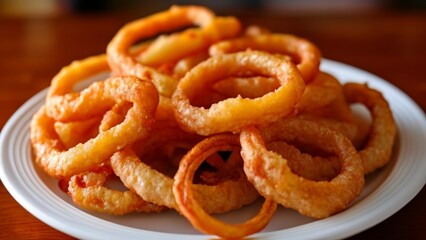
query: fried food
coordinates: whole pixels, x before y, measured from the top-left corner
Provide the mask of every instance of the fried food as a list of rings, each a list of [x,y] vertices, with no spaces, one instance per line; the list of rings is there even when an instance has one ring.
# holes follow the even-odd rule
[[[254,50],[259,50],[271,53],[276,53],[288,55],[295,60],[295,62],[306,83],[308,83],[313,80],[318,72],[321,58],[320,50],[312,43],[306,39],[289,34],[280,34],[270,33],[268,34],[260,34],[252,36],[248,36],[222,41],[210,47],[209,52],[213,56],[221,54],[242,51],[246,51],[247,49]]]
[[[190,152],[181,160],[178,171],[174,177],[175,181],[173,185],[173,191],[179,211],[189,220],[196,229],[208,234],[213,234],[228,239],[234,239],[243,237],[262,230],[270,220],[275,212],[277,205],[274,201],[269,198],[266,199],[259,213],[254,217],[240,224],[227,224],[212,217],[208,214],[194,191],[196,191],[192,186],[192,182],[195,173],[203,161],[213,154],[218,151],[226,151],[239,149],[239,139],[237,135],[227,134],[220,134],[205,139],[192,148]],[[226,201],[232,202],[236,199],[228,197]],[[241,170],[240,174],[242,174],[242,167],[240,166]],[[247,194],[243,192],[239,194]]]
[[[96,118],[91,118],[86,120],[78,121],[65,122],[57,121],[54,122],[54,127],[56,134],[57,132],[58,137],[66,149],[72,148],[73,147],[80,143],[83,143],[96,136],[99,132],[98,127],[101,121],[99,117],[94,117]]]
[[[76,204],[81,207],[88,210],[100,212],[115,215],[121,215],[133,212],[143,212],[147,213],[158,212],[168,209],[165,207],[156,205],[144,200],[137,194],[129,190],[125,191],[114,190],[104,186],[104,184],[109,176],[112,174],[112,170],[108,170],[105,167],[95,172],[90,172],[83,174],[72,176],[69,182],[68,189],[68,193]]]
[[[291,118],[276,122],[260,130],[255,127],[246,128],[241,133],[240,138],[244,163],[244,169],[248,177],[262,196],[270,198],[286,207],[292,208],[307,216],[315,218],[324,218],[344,210],[362,191],[364,184],[364,169],[360,158],[351,142],[338,132],[322,126],[314,122]],[[341,168],[339,174],[329,181],[316,181],[310,180],[293,173],[286,161],[281,155],[267,149],[265,144],[274,141],[298,142],[316,147],[328,153],[336,155],[339,159]]]
[[[74,87],[78,84],[92,76],[99,73],[106,72],[110,70],[105,53],[100,55],[92,56],[86,58],[82,60],[78,60],[74,61],[69,65],[62,68],[58,74],[56,74],[52,80],[47,94],[46,101],[49,101],[49,99],[69,93],[74,92]]]
[[[320,70],[321,51],[312,41],[287,33],[275,33],[266,28],[254,25],[246,27],[235,16],[218,16],[210,9],[200,6],[174,6],[169,9],[133,21],[120,28],[107,46],[106,53],[74,62],[62,68],[52,80],[45,103],[34,115],[31,122],[31,141],[35,163],[50,176],[57,178],[59,187],[71,197],[75,205],[83,209],[115,215],[121,215],[133,212],[154,213],[168,209],[177,211],[201,232],[225,238],[243,238],[265,228],[278,206],[294,209],[304,216],[320,219],[334,215],[350,207],[356,197],[362,192],[365,182],[364,176],[386,165],[390,160],[397,132],[391,109],[383,95],[365,84],[351,83],[341,84],[335,76]],[[227,223],[220,221],[210,214],[231,212],[253,203],[258,197],[265,200],[257,215],[242,223]],[[353,111],[353,104],[365,105],[371,115],[371,122],[365,121]],[[110,187],[109,178],[113,178],[121,185],[119,189]],[[107,72],[108,76],[101,79],[86,80]]]
[[[170,146],[170,144],[179,144],[189,150],[197,143],[200,137],[184,132],[180,129],[166,128],[164,125],[161,130],[154,132],[159,135],[153,137],[147,141],[141,142],[136,146],[127,148],[117,152],[111,159],[111,166],[116,174],[126,186],[134,191],[144,199],[158,205],[166,206],[170,208],[179,209],[172,191],[174,181],[172,177],[155,169],[144,161],[143,156],[150,151],[162,152],[158,150],[160,146]],[[247,180],[244,173],[233,170],[233,174],[225,178],[214,185],[200,184],[194,184],[193,187],[201,206],[209,213],[220,213],[229,211],[250,203],[257,199],[258,195],[257,192]],[[157,157],[154,161],[161,161],[157,152]],[[135,151],[139,151],[137,155]]]
[[[259,124],[271,122],[292,112],[295,104],[299,101],[303,93],[304,87],[304,82],[297,69],[289,62],[264,52],[253,51],[251,52],[243,52],[214,56],[196,66],[181,79],[172,97],[172,103],[174,107],[176,117],[182,128],[188,131],[197,133],[201,135],[209,135],[224,132],[237,132],[248,125],[255,124]],[[228,98],[212,105],[207,109],[191,105],[191,100],[205,88],[219,80],[245,71],[250,71],[256,74],[264,75],[274,77],[279,81],[280,85],[276,90],[254,99],[243,98],[238,96],[234,98]]]
[[[372,126],[367,141],[359,152],[360,155],[363,162],[365,175],[366,174],[370,173],[387,164],[390,159],[397,132],[396,124],[393,118],[391,110],[387,102],[381,93],[376,90],[369,88],[366,84],[350,83],[346,83],[343,87],[346,99],[351,103],[360,103],[367,107],[372,117]]]
[[[236,36],[240,31],[241,27],[239,21],[233,17],[216,17],[214,13],[209,9],[199,6],[174,6],[169,9],[134,21],[127,24],[120,29],[107,46],[108,61],[115,74],[123,75],[126,74],[134,75],[140,78],[151,79],[162,96],[171,97],[179,79],[169,75],[162,73],[155,68],[164,63],[172,63],[198,52],[206,49],[211,44],[222,39]],[[136,58],[129,53],[129,49],[138,42],[160,34],[178,30],[193,25],[198,26],[198,28],[185,30],[183,32],[157,38],[153,42],[140,56]]]
[[[117,99],[127,100],[133,103],[132,107],[127,113],[124,121],[118,125],[104,132],[100,132],[97,136],[68,149],[59,141],[56,133],[54,127],[55,120],[47,114],[47,105],[40,109],[34,116],[31,122],[31,140],[35,156],[35,160],[48,174],[59,178],[68,177],[87,171],[96,167],[113,155],[116,151],[140,139],[147,137],[153,121],[153,117],[158,103],[158,94],[151,82],[140,80],[134,77],[121,77],[119,78],[111,78],[104,81],[94,83],[88,88],[77,95],[72,94],[70,99],[64,96],[60,107],[54,109],[57,114],[57,119],[73,121],[80,120],[93,117],[106,111],[108,107],[112,107]]]

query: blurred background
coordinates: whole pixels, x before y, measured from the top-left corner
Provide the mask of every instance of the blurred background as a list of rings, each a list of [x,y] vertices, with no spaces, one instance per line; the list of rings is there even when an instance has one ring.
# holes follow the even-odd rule
[[[320,48],[324,57],[352,65],[373,73],[389,81],[408,94],[426,111],[426,84],[424,72],[426,59],[426,0],[206,0],[202,1],[174,0],[0,0],[0,131],[13,113],[33,95],[50,85],[52,77],[56,75],[60,69],[75,60],[83,59],[89,56],[105,53],[106,47],[118,29],[128,22],[156,12],[165,10],[174,4],[181,5],[194,4],[206,6],[219,15],[234,15],[246,24],[258,24],[266,27],[273,32],[289,33],[309,39]],[[364,233],[357,235],[352,239],[424,239],[425,234],[424,221],[426,215],[425,190],[404,209],[391,218]],[[16,203],[0,183],[0,218],[8,221],[0,221],[0,239],[16,238],[51,239],[61,239],[65,237],[33,217]],[[23,234],[15,236],[18,232]]]
[[[284,12],[309,13],[348,12],[346,11],[357,12],[383,10],[414,10],[426,8],[426,0],[240,0],[226,1],[208,0],[200,1],[180,0],[176,1],[166,0],[160,1],[138,0],[49,0],[0,0],[0,14],[5,15],[39,15],[52,15],[72,13],[116,11],[123,12],[131,12],[138,15],[144,15],[163,10],[174,4],[201,4],[221,13],[249,10],[274,10]]]

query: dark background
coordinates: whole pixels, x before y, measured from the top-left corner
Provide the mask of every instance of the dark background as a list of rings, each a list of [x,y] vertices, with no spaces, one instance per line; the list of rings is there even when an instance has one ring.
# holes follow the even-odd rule
[[[334,12],[361,12],[379,10],[385,9],[402,11],[426,9],[426,0],[318,0],[240,0],[226,1],[208,0],[200,1],[180,0],[176,1],[166,0],[157,1],[147,0],[60,0],[0,0],[0,14],[7,15],[42,15],[63,14],[69,12],[91,12],[120,11],[131,12],[138,15],[144,15],[163,10],[171,5],[176,4],[184,5],[189,4],[200,4],[208,7],[217,12],[222,13],[249,10],[262,10],[262,9],[300,13],[307,14],[312,14]]]

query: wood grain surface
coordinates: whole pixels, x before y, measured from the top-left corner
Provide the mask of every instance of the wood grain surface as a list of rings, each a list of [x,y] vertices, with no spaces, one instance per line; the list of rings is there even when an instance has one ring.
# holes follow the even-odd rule
[[[275,32],[292,33],[309,39],[318,45],[324,57],[352,65],[373,73],[385,79],[407,93],[425,112],[426,108],[426,12],[370,12],[363,14],[358,13],[302,15],[260,11],[252,12],[234,12],[246,25],[253,24],[264,26]],[[0,130],[13,113],[29,98],[50,84],[52,77],[64,66],[75,60],[104,52],[109,41],[118,29],[126,22],[141,17],[133,14],[102,13],[104,14],[70,14],[47,17],[0,17]],[[0,239],[67,239],[72,238],[45,224],[30,214],[14,200],[1,182],[0,189]],[[424,188],[415,198],[397,213],[376,226],[352,237],[352,239],[423,239],[426,234],[426,189]]]

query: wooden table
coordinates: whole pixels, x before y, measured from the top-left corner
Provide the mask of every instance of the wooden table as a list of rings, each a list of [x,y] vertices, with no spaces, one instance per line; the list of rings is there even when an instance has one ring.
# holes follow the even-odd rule
[[[422,109],[426,111],[426,80],[425,75],[426,67],[426,12],[379,12],[360,14],[303,15],[281,14],[259,11],[234,13],[246,24],[256,23],[277,32],[288,32],[308,38],[317,44],[322,51],[324,57],[343,62],[369,71],[387,80],[404,91],[416,101]],[[93,14],[89,15],[72,15],[38,18],[10,17],[0,17],[0,128],[4,126],[9,117],[30,97],[50,84],[50,80],[62,67],[77,59],[104,52],[107,44],[119,27],[128,21],[140,17],[134,14]],[[23,239],[65,239],[70,237],[48,226],[31,215],[14,200],[1,183],[0,190],[0,239],[12,238]],[[383,222],[353,237],[353,239],[362,238],[387,239],[392,238],[417,239],[426,236],[426,189],[424,189],[401,210]]]

